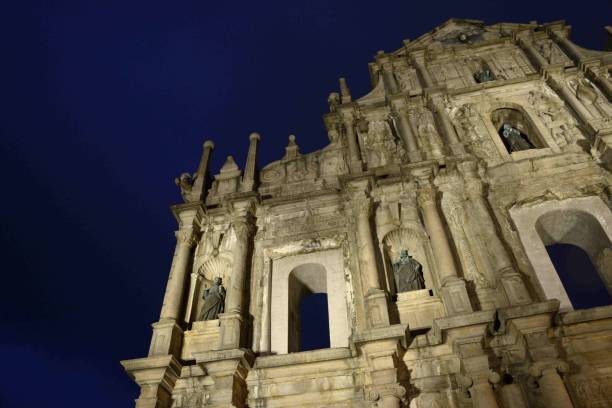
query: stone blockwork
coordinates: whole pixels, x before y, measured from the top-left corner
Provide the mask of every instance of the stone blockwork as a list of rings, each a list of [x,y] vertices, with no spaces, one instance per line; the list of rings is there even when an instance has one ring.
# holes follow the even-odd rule
[[[379,51],[369,65],[373,88],[366,96],[353,99],[345,78],[328,98],[330,111],[323,117],[330,143],[319,151],[301,154],[295,136],[290,136],[284,157],[257,170],[258,134],[252,133],[244,173],[231,155],[209,185],[208,164],[214,145],[207,140],[197,173],[177,178],[185,203],[171,207],[178,223],[177,244],[159,321],[155,323],[148,357],[121,362],[141,388],[137,408],[240,407],[612,407],[612,305],[576,311],[546,252],[545,246],[563,242],[584,248],[608,289],[612,291],[612,217],[610,199],[612,152],[612,52],[586,50],[569,41],[570,27],[563,22],[485,25],[478,21],[453,19],[391,53]],[[300,351],[300,300],[311,292],[328,294],[331,349]],[[202,293],[218,276],[227,292],[223,311],[216,320],[198,321],[204,304]],[[419,268],[421,287],[398,293],[394,273],[405,250]]]

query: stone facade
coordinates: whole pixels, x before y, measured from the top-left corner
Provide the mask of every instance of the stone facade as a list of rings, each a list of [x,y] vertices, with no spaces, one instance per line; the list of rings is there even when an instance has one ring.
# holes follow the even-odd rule
[[[209,184],[208,161],[214,144],[206,141],[200,166],[194,176],[184,172],[178,180],[185,203],[171,207],[178,223],[177,242],[159,321],[155,323],[148,357],[121,362],[141,388],[136,408],[241,407],[612,407],[612,306],[575,310],[546,252],[545,245],[570,242],[588,253],[608,289],[612,292],[612,217],[609,193],[612,182],[612,53],[583,49],[568,40],[570,29],[564,22],[485,25],[478,21],[452,19],[392,53],[379,52],[369,66],[373,87],[367,95],[354,100],[344,78],[329,98],[330,113],[323,115],[330,143],[319,151],[301,154],[294,136],[290,136],[284,157],[257,170],[256,157],[259,134],[252,134],[244,172],[230,156]],[[299,352],[299,303],[304,293],[328,293],[331,348]],[[420,266],[425,288],[396,293],[394,266],[405,249]],[[215,320],[198,321],[203,304],[201,292],[218,276],[227,292],[224,310]],[[506,124],[530,147],[514,150],[504,138]]]

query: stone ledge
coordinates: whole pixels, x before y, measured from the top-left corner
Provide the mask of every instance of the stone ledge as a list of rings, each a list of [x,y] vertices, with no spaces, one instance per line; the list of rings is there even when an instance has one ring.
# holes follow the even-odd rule
[[[564,313],[559,315],[558,319],[558,323],[562,325],[567,325],[579,323],[590,322],[590,321],[608,319],[612,318],[612,305],[606,305],[608,306],[603,306],[586,309],[578,310],[573,311]]]
[[[344,359],[353,357],[350,348],[331,348],[329,349],[325,349],[278,355],[264,356],[256,358],[254,366],[255,369],[278,367],[297,364],[312,363],[333,360]]]
[[[155,356],[136,359],[126,360],[122,360],[120,363],[128,373],[139,370],[142,370],[169,367],[180,373],[181,369],[181,365],[175,357],[171,355],[165,355],[163,356]]]
[[[351,339],[354,344],[358,344],[372,341],[383,340],[398,338],[404,340],[408,335],[408,324],[397,324],[394,325],[370,329],[354,334]]]

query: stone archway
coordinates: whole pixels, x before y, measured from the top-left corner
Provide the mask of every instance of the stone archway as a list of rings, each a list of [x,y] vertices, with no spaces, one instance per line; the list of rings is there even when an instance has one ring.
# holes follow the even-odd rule
[[[309,293],[328,293],[328,308],[330,343],[330,348],[348,347],[349,331],[342,252],[339,248],[305,254],[299,254],[278,259],[272,262],[271,297],[270,318],[271,352],[277,354],[285,354],[291,352],[299,351],[299,341],[295,342],[299,328],[299,308],[302,298]]]
[[[546,250],[546,246],[558,243],[573,244],[586,252],[596,268],[600,277],[610,293],[612,292],[612,212],[599,197],[584,197],[582,198],[573,198],[560,201],[550,201],[532,206],[520,208],[512,208],[510,212],[526,254],[533,267],[538,282],[546,299],[559,299],[562,311],[573,310],[573,305],[562,283]]]

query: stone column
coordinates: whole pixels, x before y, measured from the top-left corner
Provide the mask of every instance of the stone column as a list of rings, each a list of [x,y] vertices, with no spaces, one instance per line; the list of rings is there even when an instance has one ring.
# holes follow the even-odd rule
[[[187,272],[191,258],[191,250],[197,241],[192,226],[188,226],[175,232],[177,241],[171,270],[167,284],[160,318],[162,320],[177,320],[182,304]]]
[[[490,259],[497,274],[503,286],[509,305],[518,305],[530,303],[531,299],[521,276],[515,270],[509,255],[499,236],[493,219],[484,198],[484,189],[481,181],[478,175],[478,170],[476,162],[464,162],[458,165],[463,176],[465,184],[465,189],[469,201],[476,212],[478,224],[486,241],[486,246],[490,255]]]
[[[501,392],[502,400],[504,408],[528,408],[524,398],[523,393],[519,384],[513,383],[505,384],[501,387]]]
[[[419,75],[423,83],[421,84],[423,89],[426,88],[433,87],[434,83],[425,66],[424,57],[424,51],[416,51],[411,54],[411,58],[412,62],[416,68]]]
[[[352,173],[356,173],[361,172],[363,168],[359,150],[358,142],[357,142],[353,119],[350,115],[343,115],[343,119],[344,125],[346,131],[346,135],[349,152],[349,168]]]
[[[402,139],[407,150],[408,155],[410,162],[415,162],[421,160],[421,155],[419,151],[418,146],[414,133],[413,133],[408,119],[407,112],[397,107],[394,107],[393,116],[397,125],[398,131]]]
[[[471,312],[472,309],[467,292],[464,280],[458,276],[454,260],[443,223],[437,205],[436,192],[429,178],[431,175],[431,169],[419,169],[412,173],[416,175],[419,188],[417,194],[417,198],[422,211],[426,230],[429,236],[433,252],[436,262],[437,270],[441,288],[440,290],[448,313],[451,315]]]
[[[369,187],[369,182],[366,180],[360,180],[353,183],[351,187],[356,191],[352,198],[352,208],[355,220],[357,239],[359,265],[359,269],[362,276],[363,287],[367,308],[367,320],[370,327],[380,327],[389,325],[389,314],[387,304],[386,292],[381,289],[380,278],[376,256],[376,251],[373,238],[373,232],[371,226],[372,204],[371,199],[366,192]]]
[[[440,96],[432,97],[430,101],[430,106],[437,120],[436,120],[441,128],[443,133],[452,153],[456,155],[460,155],[465,153],[463,146],[460,142],[455,129],[446,111]]]
[[[517,43],[525,52],[537,69],[540,70],[544,68],[549,65],[545,58],[535,49],[531,43],[526,41],[520,38]]]
[[[227,290],[227,295],[224,313],[219,316],[220,322],[220,349],[235,349],[241,347],[244,341],[244,329],[243,324],[246,308],[244,304],[245,290],[247,271],[247,259],[249,248],[249,241],[253,228],[248,219],[248,214],[235,217],[232,221],[231,225],[236,237],[236,240],[232,251],[233,257],[229,287]],[[250,205],[244,202],[239,204],[241,207]],[[238,205],[234,203],[235,208]]]
[[[573,43],[566,38],[551,30],[550,34],[551,38],[570,56],[577,65],[579,65],[582,56],[581,53]]]
[[[549,81],[549,85],[555,90],[560,93],[562,97],[572,108],[578,115],[583,122],[587,123],[594,118],[593,116],[583,105],[577,98],[574,92],[568,86],[563,79],[552,77],[550,77]]]
[[[208,175],[208,166],[210,158],[211,153],[214,148],[214,144],[211,140],[206,140],[203,145],[203,151],[192,189],[193,194],[195,194],[194,201],[204,200],[206,191],[206,183]]]
[[[600,88],[606,96],[607,96],[608,100],[612,102],[612,80],[608,78],[607,73],[607,68],[603,67],[598,68],[589,68],[587,72],[589,76]]]
[[[574,408],[564,383],[557,370],[566,371],[567,368],[565,364],[539,365],[537,362],[530,370],[530,374],[537,379],[542,396],[542,400],[546,403],[547,406],[559,408]]]
[[[470,393],[473,403],[473,408],[497,408],[498,406],[492,386],[487,378],[478,376],[473,380],[473,384],[470,389]]]
[[[390,62],[386,62],[381,65],[381,69],[383,81],[387,85],[387,89],[390,94],[394,94],[398,92],[398,87],[395,78],[393,74],[393,69]]]
[[[252,191],[254,187],[255,181],[256,155],[257,157],[257,145],[260,140],[260,135],[254,132],[249,135],[250,142],[246,164],[243,177],[241,188],[242,191]]]

